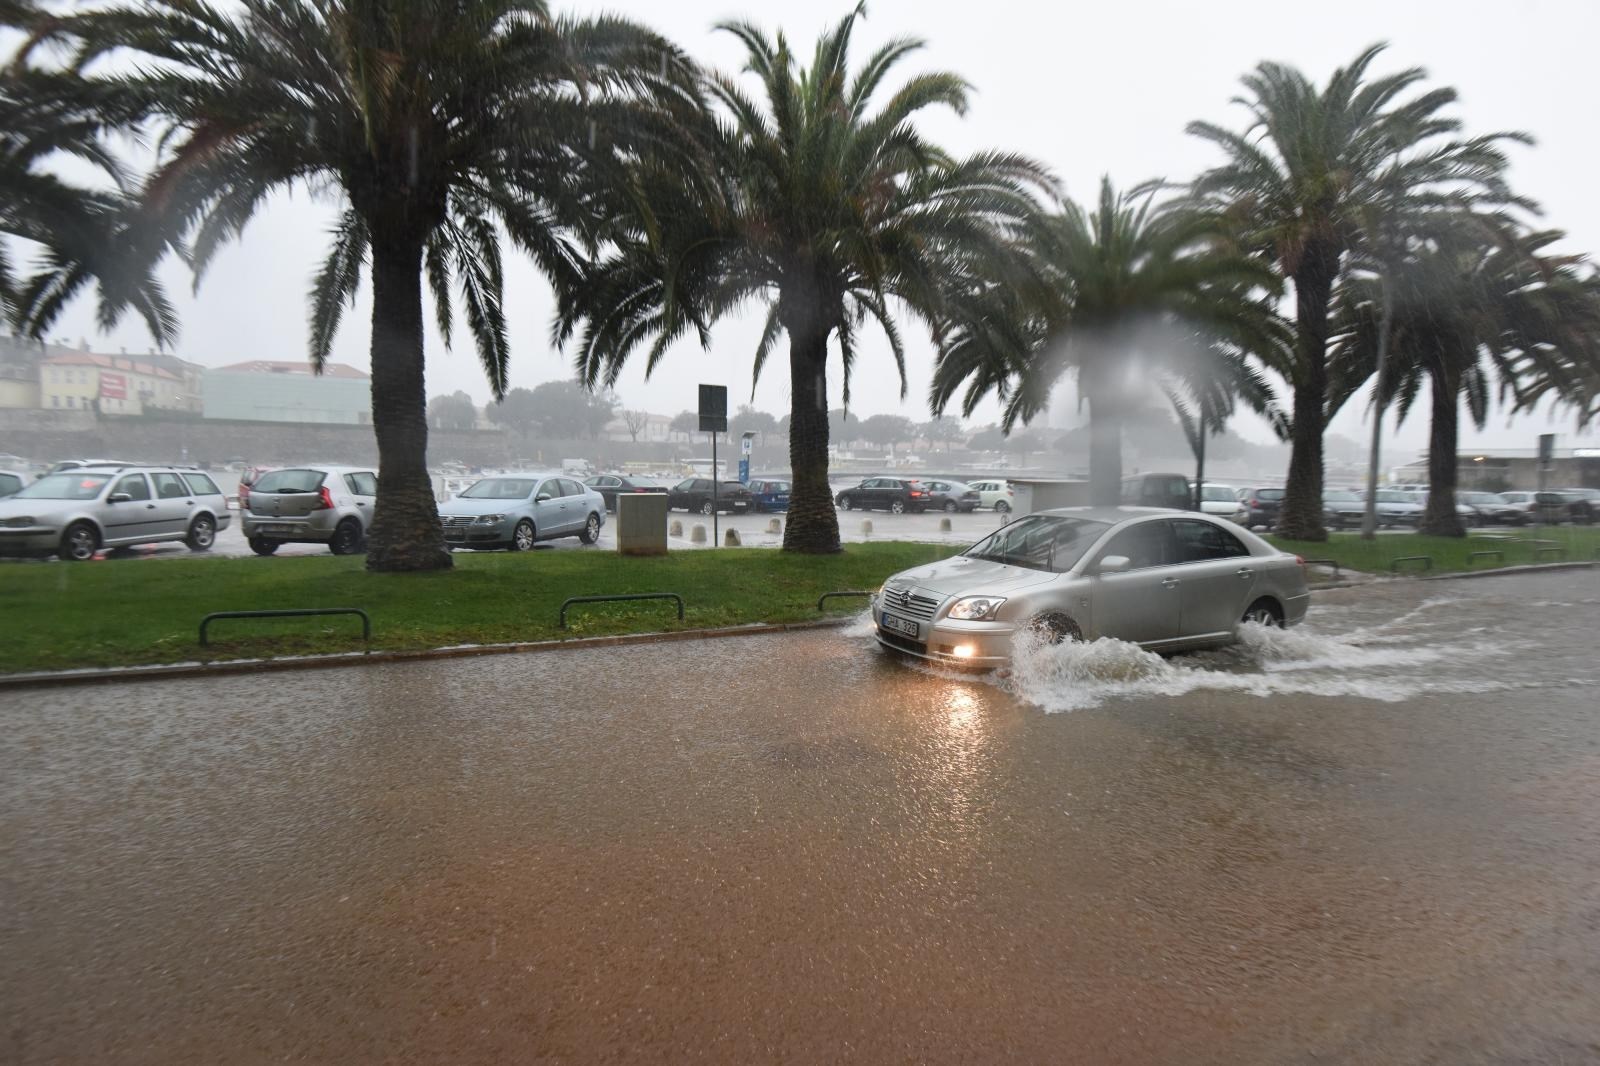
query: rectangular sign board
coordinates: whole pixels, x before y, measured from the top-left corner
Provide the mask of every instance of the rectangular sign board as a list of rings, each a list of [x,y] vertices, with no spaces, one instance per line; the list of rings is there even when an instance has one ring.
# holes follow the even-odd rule
[[[699,389],[699,428],[701,432],[727,432],[727,386],[700,384]]]
[[[99,377],[99,393],[102,398],[115,399],[127,399],[127,378],[123,375],[102,372]]]
[[[1541,466],[1549,466],[1553,458],[1555,438],[1555,434],[1541,434],[1539,438],[1539,461]]]

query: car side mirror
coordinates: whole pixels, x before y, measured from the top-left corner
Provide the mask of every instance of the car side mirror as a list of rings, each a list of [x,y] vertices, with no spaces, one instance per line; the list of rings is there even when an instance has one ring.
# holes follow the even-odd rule
[[[1102,557],[1098,565],[1098,572],[1102,574],[1111,573],[1118,573],[1126,571],[1130,565],[1130,560],[1127,556],[1115,555]]]
[[[540,493],[535,497],[535,502],[548,502],[553,497],[548,493]]]
[[[108,497],[107,502],[112,504],[119,503],[129,502],[133,499],[130,493],[114,493]]]

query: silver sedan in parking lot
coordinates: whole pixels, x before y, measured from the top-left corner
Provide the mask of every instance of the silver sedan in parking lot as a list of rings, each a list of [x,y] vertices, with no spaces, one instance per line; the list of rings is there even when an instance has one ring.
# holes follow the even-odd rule
[[[887,580],[872,604],[877,640],[886,647],[930,659],[976,667],[995,667],[1008,663],[1017,634],[1031,630],[1051,640],[1112,638],[1132,642],[1157,652],[1230,644],[1243,620],[1281,626],[1300,623],[1310,603],[1303,562],[1233,524],[1201,514],[1140,507],[1076,507],[1041,512],[1007,524],[957,557],[898,573]]]
[[[440,507],[443,534],[447,545],[456,548],[528,551],[539,541],[575,535],[584,544],[596,543],[608,512],[601,493],[567,476],[536,473],[514,473],[483,478]]]

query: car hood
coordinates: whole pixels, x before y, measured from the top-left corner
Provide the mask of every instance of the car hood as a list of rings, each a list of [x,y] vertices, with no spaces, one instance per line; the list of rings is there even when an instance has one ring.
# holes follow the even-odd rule
[[[900,572],[889,579],[886,584],[911,585],[945,595],[964,593],[984,593],[1001,594],[1056,580],[1063,575],[963,556],[957,556],[946,560]]]
[[[439,506],[440,515],[461,516],[477,516],[487,514],[503,514],[524,508],[531,502],[528,498],[512,499],[478,499],[457,497]]]
[[[18,499],[13,496],[0,498],[0,522],[16,517],[25,517],[46,518],[78,511],[96,505],[97,501],[81,501],[46,499]]]

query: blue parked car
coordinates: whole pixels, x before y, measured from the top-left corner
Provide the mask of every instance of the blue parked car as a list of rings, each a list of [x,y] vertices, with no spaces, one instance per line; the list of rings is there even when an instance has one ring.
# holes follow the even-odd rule
[[[788,481],[764,479],[753,479],[747,484],[753,497],[754,509],[761,512],[787,512],[791,486]]]

